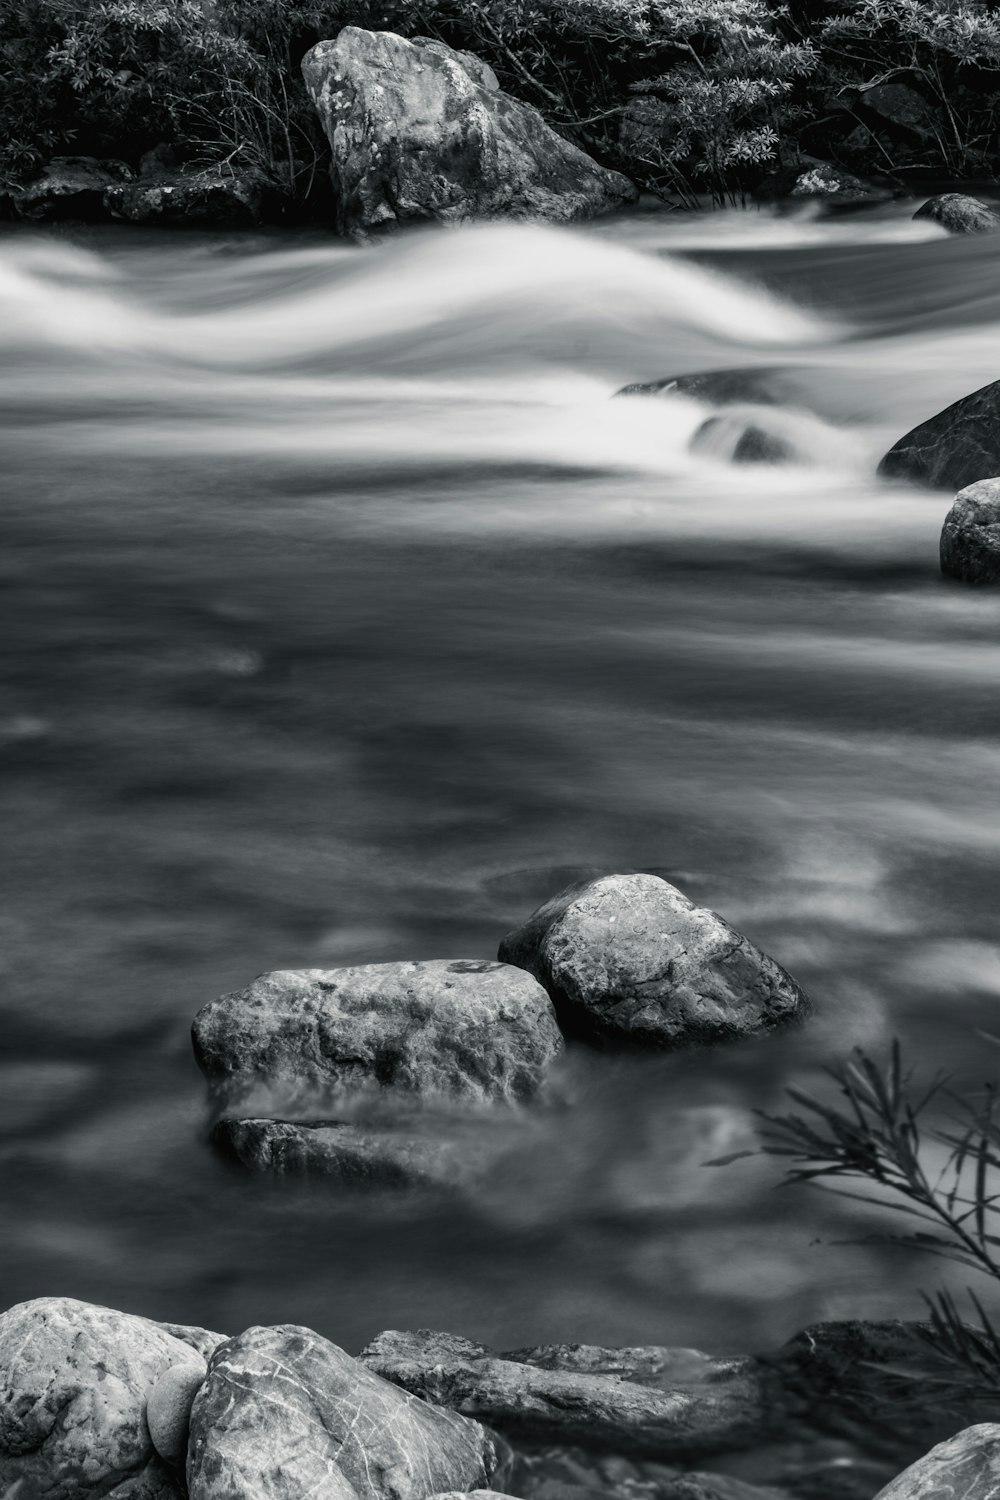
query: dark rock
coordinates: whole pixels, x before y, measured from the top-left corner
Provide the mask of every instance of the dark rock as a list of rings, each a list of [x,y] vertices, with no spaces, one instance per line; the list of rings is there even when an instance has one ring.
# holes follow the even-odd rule
[[[764,1422],[766,1378],[761,1366],[752,1360],[714,1360],[694,1352],[647,1349],[609,1351],[571,1346],[563,1355],[557,1348],[499,1356],[482,1346],[452,1335],[423,1332],[415,1333],[383,1332],[359,1357],[371,1369],[414,1394],[489,1424],[507,1436],[535,1442],[562,1442],[624,1454],[670,1458],[718,1452],[760,1436]]]
[[[147,1400],[159,1381],[176,1365],[190,1367],[195,1358],[192,1351],[215,1347],[222,1337],[199,1329],[183,1329],[66,1298],[43,1298],[13,1306],[0,1317],[0,1494],[23,1494],[25,1500],[63,1500],[95,1494],[120,1500],[177,1500],[180,1490],[171,1472],[155,1452],[146,1421]]]
[[[299,1500],[313,1493],[327,1500],[418,1500],[449,1489],[464,1492],[487,1488],[502,1459],[499,1443],[477,1423],[401,1392],[311,1330],[292,1326],[251,1329],[217,1348],[192,1410],[187,1479],[190,1500]]]
[[[37,178],[13,195],[14,210],[21,218],[39,221],[78,219],[92,221],[106,218],[105,193],[111,188],[128,182],[133,174],[123,162],[96,159],[84,156],[54,158]]]
[[[537,909],[520,928],[506,935],[499,948],[502,960],[527,968],[549,990],[564,1028],[588,1040],[669,1049],[760,1035],[804,1015],[808,1001],[789,974],[713,911],[695,906],[679,890],[653,875],[614,874],[567,889]]]
[[[770,431],[756,422],[727,415],[708,418],[698,429],[690,441],[691,451],[709,453],[739,464],[757,463],[776,464],[794,461],[799,456],[794,447],[785,437]]]
[[[176,173],[153,175],[154,167],[143,158],[147,168],[140,180],[108,187],[104,195],[105,208],[113,218],[143,225],[202,228],[251,228],[275,216],[279,196],[273,184],[260,171],[233,172],[225,168],[186,169]]]
[[[901,190],[897,184],[863,179],[831,163],[814,158],[804,158],[795,164],[766,177],[755,192],[755,197],[761,202],[777,202],[783,200],[819,200],[833,207],[859,207],[888,201],[899,195]]]
[[[183,166],[177,147],[170,143],[162,142],[142,155],[139,164],[139,175],[140,179],[160,178],[175,172]]]
[[[965,194],[948,193],[933,197],[919,207],[913,216],[914,220],[929,220],[940,225],[953,234],[967,234],[990,233],[1000,231],[1000,212],[981,200]]]
[[[605,169],[549,128],[535,109],[500,92],[493,72],[477,59],[438,43],[412,43],[397,35],[346,26],[334,40],[320,42],[303,59],[304,79],[332,147],[331,170],[341,232],[363,238],[410,221],[438,220],[448,222],[511,217],[563,221],[589,218],[633,201],[638,194],[627,178]]]
[[[259,977],[248,989],[211,1001],[195,1018],[193,1034],[196,1057],[217,1097],[229,1105],[263,1088],[280,1095],[285,1104],[324,1093],[338,1096],[381,1095],[473,1105],[524,1102],[538,1095],[562,1043],[552,1006],[543,989],[517,968],[493,962],[459,960],[392,963],[334,970],[280,971]]]
[[[940,564],[943,573],[969,584],[1000,584],[1000,477],[980,481],[962,490],[956,498],[944,522],[940,544]]]
[[[629,384],[615,393],[617,397],[638,395],[667,398],[677,395],[715,405],[744,404],[783,405],[793,404],[799,392],[794,372],[779,367],[747,368],[713,370],[671,377],[655,382]]]
[[[904,83],[890,81],[871,85],[857,91],[854,102],[855,109],[870,113],[888,124],[918,130],[932,123],[933,113],[927,102],[917,90]]]
[[[984,1423],[966,1429],[936,1446],[879,1492],[876,1500],[965,1500],[992,1500],[1000,1487],[1000,1424]]]
[[[1000,381],[996,381],[962,398],[901,437],[882,459],[877,472],[881,477],[907,480],[937,488],[959,490],[1000,473]]]

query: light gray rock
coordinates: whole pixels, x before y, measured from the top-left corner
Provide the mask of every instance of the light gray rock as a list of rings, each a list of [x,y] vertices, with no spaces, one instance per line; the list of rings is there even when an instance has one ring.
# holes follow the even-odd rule
[[[499,952],[503,961],[529,969],[550,992],[563,1029],[591,1041],[670,1049],[729,1040],[768,1032],[805,1014],[808,1002],[792,977],[713,911],[696,906],[676,888],[652,874],[612,874],[565,890],[536,910],[523,925],[503,938]]]
[[[714,1360],[697,1352],[656,1349],[606,1350],[578,1346],[496,1355],[483,1346],[449,1334],[389,1331],[380,1335],[359,1355],[362,1363],[407,1391],[496,1428],[506,1436],[532,1442],[558,1442],[667,1459],[714,1452],[740,1445],[762,1432],[766,1408],[766,1376],[754,1360]]]
[[[933,197],[918,208],[913,216],[914,220],[929,220],[939,224],[953,234],[967,234],[990,233],[1000,231],[1000,213],[981,200],[966,194],[948,193]]]
[[[20,1482],[26,1500],[65,1500],[94,1495],[122,1500],[174,1500],[179,1492],[174,1478],[154,1450],[146,1420],[147,1399],[160,1379],[174,1365],[192,1362],[192,1348],[221,1342],[221,1336],[192,1328],[186,1340],[151,1320],[65,1298],[44,1298],[16,1305],[0,1316],[0,1495]]]
[[[553,1008],[542,986],[517,967],[483,961],[430,961],[393,963],[332,970],[279,971],[259,977],[246,990],[211,1001],[196,1017],[193,1029],[195,1054],[218,1100],[229,1107],[263,1091],[271,1094],[266,1114],[287,1113],[300,1101],[364,1095],[467,1105],[516,1104],[536,1097],[563,1046]]]
[[[452,1488],[464,1492],[487,1488],[502,1456],[497,1441],[477,1423],[400,1391],[311,1330],[292,1326],[251,1329],[218,1348],[192,1410],[187,1476],[190,1500],[300,1500],[306,1493],[327,1500],[418,1500]]]
[[[929,486],[957,491],[1000,473],[1000,381],[996,381],[963,397],[902,436],[881,460],[877,473],[883,477],[900,479]]]
[[[153,1446],[160,1457],[173,1464],[183,1465],[187,1449],[191,1408],[196,1394],[207,1374],[207,1365],[204,1360],[192,1358],[172,1366],[162,1375],[149,1393],[146,1412],[146,1418]]]
[[[940,543],[940,564],[943,574],[971,584],[1000,584],[1000,478],[982,480],[963,489],[957,496],[944,522]]]
[[[303,60],[303,76],[332,148],[331,172],[340,231],[363,238],[413,220],[453,222],[511,217],[563,221],[589,218],[635,200],[637,191],[625,177],[605,169],[549,128],[536,110],[499,91],[494,73],[478,60],[438,42],[407,41],[398,35],[346,26],[334,40],[322,41]]]
[[[1000,1490],[1000,1424],[984,1423],[967,1428],[933,1448],[880,1491],[875,1500],[993,1500]]]
[[[53,158],[39,176],[13,195],[14,210],[21,218],[43,221],[70,219],[98,220],[106,217],[104,195],[108,189],[131,178],[131,171],[124,163],[83,156]]]

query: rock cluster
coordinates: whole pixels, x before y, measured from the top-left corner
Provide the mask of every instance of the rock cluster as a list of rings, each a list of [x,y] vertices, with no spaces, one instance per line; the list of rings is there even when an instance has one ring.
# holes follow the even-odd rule
[[[77,219],[94,221],[110,219],[157,227],[182,226],[196,228],[247,228],[275,216],[281,198],[274,184],[259,171],[235,170],[224,163],[214,167],[189,167],[174,165],[164,154],[153,151],[143,158],[138,173],[124,163],[85,157],[54,158],[39,176],[11,196],[11,208],[16,217],[38,221]]]

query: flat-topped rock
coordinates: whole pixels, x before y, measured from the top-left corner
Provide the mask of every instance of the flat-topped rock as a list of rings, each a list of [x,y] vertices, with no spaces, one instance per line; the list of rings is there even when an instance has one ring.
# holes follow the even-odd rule
[[[192,1029],[196,1057],[216,1097],[225,1107],[243,1103],[253,1096],[267,1095],[266,1115],[288,1113],[298,1102],[361,1096],[393,1095],[405,1100],[446,1101],[463,1105],[520,1104],[538,1096],[563,1045],[554,1011],[545,990],[519,967],[478,960],[387,963],[332,970],[279,971],[261,976],[246,989],[212,1001],[199,1012]]]
[[[940,542],[940,564],[943,574],[971,584],[1000,584],[1000,477],[982,480],[960,491],[944,521]]]
[[[501,1446],[478,1423],[403,1392],[309,1329],[289,1325],[253,1328],[218,1347],[193,1407],[186,1476],[190,1500],[298,1500],[312,1494],[325,1500],[418,1500],[446,1490],[472,1491],[487,1488],[501,1461]]]
[[[549,992],[564,1030],[590,1041],[669,1049],[765,1034],[804,1015],[808,1001],[792,977],[714,911],[696,906],[677,889],[655,875],[615,874],[568,888],[537,909],[522,926],[504,937],[498,953],[503,961],[527,968]]]
[[[11,1491],[30,1500],[62,1500],[95,1495],[122,1500],[178,1500],[180,1492],[174,1475],[155,1450],[146,1419],[147,1402],[155,1387],[173,1366],[204,1366],[200,1357],[223,1340],[206,1330],[169,1325],[71,1299],[54,1297],[18,1304],[0,1316],[0,1495]]]
[[[453,1335],[421,1331],[413,1333],[391,1331],[382,1334],[359,1355],[363,1364],[413,1394],[486,1423],[510,1437],[535,1442],[559,1442],[664,1458],[716,1452],[742,1444],[762,1430],[766,1408],[766,1374],[754,1360],[714,1360],[688,1350],[672,1376],[668,1373],[675,1353],[664,1350],[585,1350],[578,1345],[562,1358],[551,1349],[519,1355],[497,1355],[485,1347]]]

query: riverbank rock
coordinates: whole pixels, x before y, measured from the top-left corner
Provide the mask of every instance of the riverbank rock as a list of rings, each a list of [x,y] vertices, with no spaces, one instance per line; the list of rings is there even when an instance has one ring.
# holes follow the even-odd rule
[[[477,58],[439,43],[346,26],[334,40],[320,42],[303,60],[303,76],[332,148],[331,171],[340,232],[362,238],[411,221],[459,221],[510,218],[568,221],[589,218],[636,200],[636,189],[625,177],[604,168],[549,128],[535,109],[502,93],[491,70]]]
[[[980,481],[965,488],[957,496],[944,522],[940,543],[940,564],[943,574],[971,584],[1000,584],[1000,477]]]
[[[881,460],[877,472],[881,477],[908,480],[933,487],[959,490],[1000,473],[1000,381],[996,381],[962,398],[901,437]]]
[[[174,1367],[204,1366],[201,1357],[221,1342],[222,1335],[170,1325],[65,1298],[43,1298],[17,1305],[0,1316],[0,1495],[21,1481],[23,1494],[33,1500],[63,1500],[97,1494],[122,1500],[176,1500],[180,1493],[174,1477],[155,1450],[146,1419],[147,1402],[157,1386]]]
[[[865,180],[830,162],[805,156],[797,163],[767,176],[755,191],[754,197],[761,202],[817,200],[831,207],[859,207],[889,201],[900,194],[898,185]]]
[[[422,1500],[433,1493],[456,1489],[463,1492],[486,1489],[501,1463],[502,1447],[477,1423],[403,1392],[309,1329],[289,1325],[253,1328],[217,1348],[193,1407],[186,1479],[191,1500],[298,1500],[305,1494],[320,1494],[324,1500]]]
[[[380,1335],[358,1356],[367,1367],[413,1394],[489,1425],[508,1437],[540,1443],[554,1442],[669,1459],[739,1447],[762,1432],[766,1408],[766,1379],[761,1367],[753,1360],[714,1360],[695,1351],[674,1351],[660,1348],[611,1350],[582,1346],[558,1346],[498,1355],[483,1346],[452,1335],[422,1331],[414,1333],[390,1331]]]
[[[947,1500],[989,1500],[1000,1491],[1000,1424],[984,1423],[966,1429],[936,1446],[879,1492],[875,1500]]]
[[[940,225],[953,234],[974,234],[1000,231],[1000,213],[981,200],[965,194],[950,193],[934,196],[918,208],[913,216],[914,220],[929,220]]]
[[[20,218],[39,221],[54,221],[72,219],[95,221],[106,217],[105,195],[109,190],[128,183],[133,176],[129,167],[120,161],[100,160],[87,156],[54,157],[37,178],[13,195],[13,209]]]
[[[549,991],[564,1029],[589,1041],[669,1049],[759,1035],[803,1016],[809,1004],[792,977],[715,912],[697,906],[668,882],[648,874],[613,874],[569,888],[538,908],[523,925],[501,940],[500,959],[527,968]]]
[[[105,207],[112,218],[138,224],[160,227],[222,228],[251,228],[273,217],[279,196],[273,184],[260,172],[250,170],[235,172],[221,166],[144,175],[138,180],[109,185],[104,194]]]
[[[332,970],[279,971],[258,977],[247,989],[209,1002],[194,1019],[193,1036],[196,1057],[217,1099],[230,1106],[263,1089],[287,1102],[319,1095],[346,1096],[389,1094],[407,1100],[450,1101],[464,1105],[517,1104],[538,1096],[562,1044],[553,1008],[543,988],[518,967],[481,960],[397,962]]]

